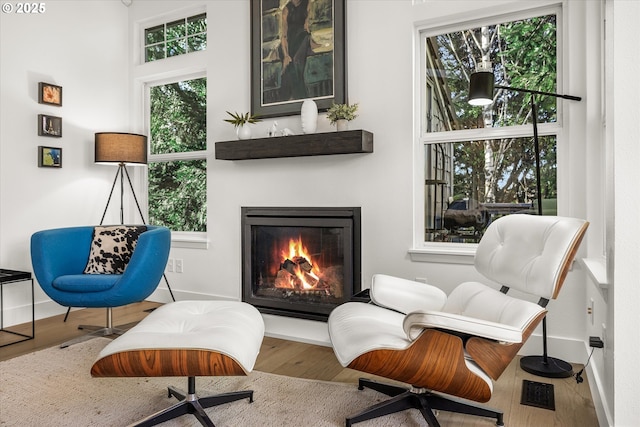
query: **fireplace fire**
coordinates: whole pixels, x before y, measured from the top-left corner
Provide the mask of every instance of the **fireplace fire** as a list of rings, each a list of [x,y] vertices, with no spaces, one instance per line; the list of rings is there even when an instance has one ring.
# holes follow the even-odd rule
[[[360,208],[242,208],[243,300],[252,304],[265,313],[319,320],[325,320],[334,307],[348,300],[360,290]]]

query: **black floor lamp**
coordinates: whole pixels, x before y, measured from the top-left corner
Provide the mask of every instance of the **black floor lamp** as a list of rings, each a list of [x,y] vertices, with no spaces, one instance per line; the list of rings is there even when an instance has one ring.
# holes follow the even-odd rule
[[[124,188],[124,177],[126,176],[134,200],[143,224],[147,224],[145,218],[141,209],[132,184],[130,177],[126,168],[127,164],[147,164],[147,137],[143,135],[128,133],[106,132],[95,133],[95,163],[117,163],[118,167],[105,208],[100,223],[102,225],[113,194],[114,189],[119,177],[120,183],[120,224],[124,224],[124,210],[123,206]],[[176,301],[165,273],[163,276],[173,301]]]
[[[469,96],[469,105],[484,106],[493,103],[493,96],[494,88],[504,89],[519,92],[530,93],[532,114],[535,156],[537,203],[537,214],[542,216],[542,198],[540,164],[540,153],[537,122],[537,108],[535,100],[536,95],[542,95],[571,100],[580,101],[581,97],[512,87],[495,85],[494,73],[490,71],[478,71],[470,75]],[[565,361],[547,355],[547,339],[546,316],[542,320],[543,334],[543,356],[526,356],[521,358],[520,365],[523,370],[532,374],[549,378],[566,378],[572,375],[572,365]],[[549,301],[543,298],[538,303],[545,308]]]

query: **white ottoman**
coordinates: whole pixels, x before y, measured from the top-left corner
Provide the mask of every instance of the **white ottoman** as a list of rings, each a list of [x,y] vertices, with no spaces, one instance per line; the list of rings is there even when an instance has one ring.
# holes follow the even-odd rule
[[[245,375],[252,371],[264,336],[264,324],[260,313],[251,305],[241,302],[215,301],[179,301],[162,306],[152,312],[137,325],[107,345],[100,353],[90,372],[93,377],[129,377],[188,376],[188,393],[169,387],[169,394],[181,400],[176,405],[146,418],[135,425],[142,426],[151,426],[188,413],[194,414],[203,425],[214,426],[203,409],[241,399],[249,398],[249,402],[253,402],[253,390],[236,392],[201,398],[195,394],[195,376],[222,376]]]

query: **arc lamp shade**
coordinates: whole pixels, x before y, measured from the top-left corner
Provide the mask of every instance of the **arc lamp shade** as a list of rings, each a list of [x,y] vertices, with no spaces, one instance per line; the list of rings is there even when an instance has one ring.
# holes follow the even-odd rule
[[[491,72],[482,71],[471,74],[469,86],[469,97],[468,104],[476,106],[483,106],[493,103],[494,81],[494,74]]]

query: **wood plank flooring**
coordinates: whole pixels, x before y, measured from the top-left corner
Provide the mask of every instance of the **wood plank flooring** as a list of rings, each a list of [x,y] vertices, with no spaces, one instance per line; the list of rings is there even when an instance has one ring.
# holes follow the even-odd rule
[[[504,422],[507,427],[597,427],[598,423],[586,376],[583,383],[577,384],[574,378],[554,379],[537,377],[522,371],[516,358],[495,384],[493,396],[487,406],[503,409],[505,415]],[[350,369],[342,368],[335,357],[331,348],[273,338],[265,337],[255,367],[259,371],[302,378],[350,383],[356,384],[359,377],[372,377]],[[63,322],[63,315],[56,316],[36,321],[36,335],[35,339],[0,348],[0,361],[5,360],[59,344],[84,333],[76,327],[81,324],[104,325],[106,320],[106,309],[84,309],[72,311],[67,322]],[[520,404],[522,384],[523,379],[554,384],[556,411],[548,410]],[[147,315],[147,311],[159,305],[149,301],[113,309],[114,325],[139,321]],[[477,417],[440,412],[438,418],[443,427],[478,427],[495,425],[494,421]],[[14,341],[17,336],[0,332],[0,345]],[[30,333],[30,323],[9,328],[24,333]],[[355,413],[366,408],[354,408]],[[574,372],[582,367],[575,365]],[[359,392],[354,384],[354,393]]]

